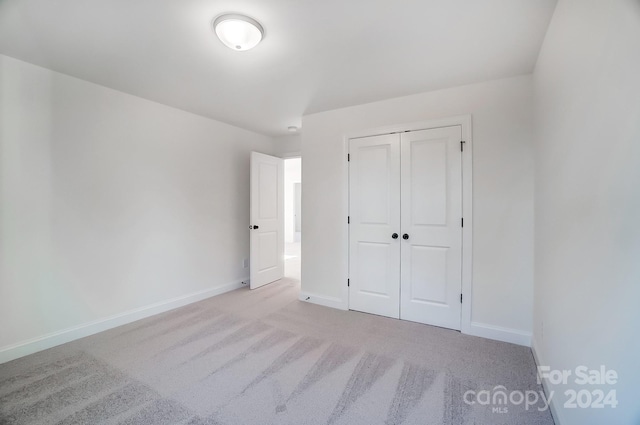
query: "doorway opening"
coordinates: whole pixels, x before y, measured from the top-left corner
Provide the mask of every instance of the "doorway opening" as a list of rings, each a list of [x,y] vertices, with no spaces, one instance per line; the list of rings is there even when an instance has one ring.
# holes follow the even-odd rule
[[[285,251],[285,277],[300,281],[301,259],[301,220],[302,222],[301,207],[302,188],[301,181],[301,157],[289,158],[284,160],[284,219],[285,223],[284,227]]]

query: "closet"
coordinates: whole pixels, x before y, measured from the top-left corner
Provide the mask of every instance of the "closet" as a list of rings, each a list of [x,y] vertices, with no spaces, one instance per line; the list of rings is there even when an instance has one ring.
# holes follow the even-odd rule
[[[461,316],[462,252],[462,128],[458,125],[430,129],[349,139],[349,309],[460,330]]]

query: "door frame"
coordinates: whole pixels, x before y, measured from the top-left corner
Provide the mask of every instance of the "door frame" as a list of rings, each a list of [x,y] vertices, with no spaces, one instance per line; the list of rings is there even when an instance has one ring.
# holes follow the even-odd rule
[[[472,124],[472,114],[387,126],[346,133],[343,136],[343,145],[345,164],[344,192],[346,197],[343,204],[345,209],[345,217],[350,216],[349,205],[350,198],[349,187],[349,165],[347,161],[349,152],[349,139],[389,134],[454,126],[460,126],[464,148],[462,156],[462,213],[464,220],[462,231],[462,279],[461,290],[463,299],[461,311],[461,332],[467,334],[472,333],[471,325],[473,292],[473,261],[472,257],[473,239],[473,151]],[[346,218],[345,220],[346,232],[345,244],[347,257],[347,264],[350,265],[349,250],[350,229]],[[342,293],[344,309],[348,310],[350,305],[349,294],[349,287],[344,285]],[[344,281],[348,281],[350,273],[348,266]]]
[[[302,174],[303,163],[301,154],[299,151],[297,152],[286,153],[278,157],[284,161],[292,159],[300,159],[301,163],[301,172],[300,191],[300,195],[301,211],[302,209],[302,195],[303,191]],[[295,238],[295,219],[294,221],[294,240]],[[300,241],[302,247],[302,235]],[[300,260],[302,264],[302,256],[300,256]],[[295,199],[295,193],[294,196]],[[286,192],[286,187],[285,190]],[[284,198],[283,201],[284,203]],[[301,229],[300,232],[301,234]],[[286,240],[285,243],[286,245]]]

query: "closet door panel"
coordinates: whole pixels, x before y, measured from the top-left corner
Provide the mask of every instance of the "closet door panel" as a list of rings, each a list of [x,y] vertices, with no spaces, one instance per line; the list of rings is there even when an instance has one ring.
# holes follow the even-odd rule
[[[460,329],[460,313],[462,233],[461,228],[462,206],[462,177],[460,143],[461,139],[461,127],[455,126],[404,133],[401,137],[401,187],[402,235],[408,239],[401,239],[401,297],[400,318],[408,320],[456,329]]]
[[[398,318],[400,301],[400,241],[391,236],[400,231],[400,137],[396,135],[385,135],[350,140],[349,188],[350,194],[349,256],[350,260],[349,275],[349,309]]]

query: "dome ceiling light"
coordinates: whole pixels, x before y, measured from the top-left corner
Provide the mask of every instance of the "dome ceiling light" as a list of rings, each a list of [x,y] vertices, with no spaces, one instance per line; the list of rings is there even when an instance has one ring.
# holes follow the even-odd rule
[[[264,38],[264,30],[260,23],[249,17],[238,14],[224,14],[217,17],[213,22],[213,29],[222,43],[233,50],[240,51],[246,51],[256,46]]]

